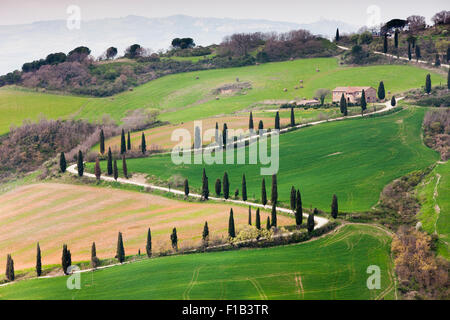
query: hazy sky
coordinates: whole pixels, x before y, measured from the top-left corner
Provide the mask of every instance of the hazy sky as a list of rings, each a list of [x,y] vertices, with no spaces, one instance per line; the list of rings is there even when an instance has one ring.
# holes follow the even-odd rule
[[[68,15],[66,11],[69,5],[76,5],[80,7],[82,20],[87,20],[111,17],[121,17],[129,15],[139,15],[147,17],[160,17],[179,14],[201,17],[218,17],[264,19],[302,23],[314,22],[322,18],[344,21],[356,25],[366,25],[369,18],[367,11],[370,6],[379,6],[379,18],[383,21],[393,18],[405,18],[410,15],[417,14],[425,16],[428,21],[435,12],[450,8],[448,0],[400,0],[361,0],[357,1],[337,0],[316,0],[312,1],[292,0],[26,0],[0,0],[0,25],[22,24],[45,20],[67,19]],[[372,13],[372,17],[377,17],[377,8]]]

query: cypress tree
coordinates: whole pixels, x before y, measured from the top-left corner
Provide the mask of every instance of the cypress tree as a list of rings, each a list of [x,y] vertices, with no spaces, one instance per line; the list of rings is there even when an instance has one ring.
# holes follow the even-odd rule
[[[240,189],[236,188],[235,193],[235,199],[237,199],[239,195],[239,190]]]
[[[184,191],[186,198],[189,194],[189,186],[188,179],[185,179],[184,184]]]
[[[248,219],[248,224],[251,225],[252,225],[252,221],[251,210],[251,206],[249,206]]]
[[[267,216],[266,225],[266,229],[269,230],[271,229],[271,225],[270,218],[271,217]]]
[[[336,195],[334,194],[332,199],[331,210],[331,216],[335,219],[337,218],[338,212],[338,200]]]
[[[107,164],[107,173],[109,176],[113,174],[113,169],[112,154],[111,149],[110,147],[108,151]]]
[[[172,247],[175,251],[178,251],[178,241],[177,232],[176,228],[173,228],[173,230],[171,236],[170,236]]]
[[[447,84],[447,88],[450,89],[450,69],[449,67],[448,73]]]
[[[219,137],[219,133],[218,124],[216,121],[215,130],[215,140],[216,144],[219,144],[220,142]]]
[[[66,244],[63,245],[62,258],[62,267],[63,271],[67,276],[68,272],[68,268],[71,264],[71,261],[70,252],[68,249]]]
[[[38,241],[37,246],[36,263],[36,271],[37,277],[41,276],[42,272],[42,264],[41,251],[40,246]]]
[[[113,172],[114,179],[117,181],[118,177],[118,174],[117,161],[118,160],[114,159]]]
[[[396,105],[396,101],[395,96],[392,96],[391,101],[391,105],[394,106]]]
[[[121,154],[127,153],[126,152],[126,147],[125,134],[124,129],[122,129],[121,136]]]
[[[66,171],[67,165],[64,152],[61,152],[60,157],[60,169],[63,174]]]
[[[81,177],[83,176],[84,172],[83,154],[82,154],[81,150],[79,150],[77,162],[78,175]]]
[[[290,204],[291,210],[294,210],[296,205],[296,191],[293,185],[291,188],[290,200]]]
[[[264,125],[262,120],[260,120],[258,124],[258,132],[261,133],[263,132],[259,131],[264,129]]]
[[[431,90],[431,79],[430,74],[427,74],[426,79],[425,88],[425,92],[428,94],[430,94]]]
[[[276,130],[280,130],[280,120],[279,111],[276,112],[275,121],[275,128]]]
[[[99,158],[97,157],[94,170],[95,175],[97,180],[100,180],[101,174],[101,170],[99,160]]]
[[[291,108],[290,123],[291,127],[294,127],[295,125],[295,119],[294,108]]]
[[[308,232],[310,232],[311,233],[314,229],[314,215],[317,211],[317,209],[315,208],[313,213],[308,215],[307,224],[307,228]]]
[[[207,243],[209,238],[209,231],[208,224],[206,221],[205,223],[202,234],[202,239],[204,243]]]
[[[365,95],[365,91],[363,88],[361,96],[361,111],[363,115],[364,113],[364,112],[367,108],[367,104]]]
[[[384,35],[383,46],[383,53],[385,53],[386,54],[388,50],[388,45],[387,34]]]
[[[95,242],[92,243],[91,252],[91,264],[94,269],[98,267],[100,263],[100,261],[97,256],[96,253],[96,247]]]
[[[249,123],[249,130],[252,131],[254,130],[254,124],[253,119],[252,112],[250,112]]]
[[[260,213],[260,211],[258,207],[256,211],[255,225],[258,230],[262,229],[261,228]]]
[[[411,49],[411,43],[408,43],[408,59],[410,62],[412,58]]]
[[[420,47],[417,45],[416,44],[415,51],[416,59],[418,62],[421,57],[421,54]]]
[[[344,93],[342,93],[340,101],[340,112],[345,115],[347,108],[347,102],[345,98]]]
[[[100,134],[100,153],[103,155],[105,152],[105,140],[104,133],[103,129],[101,129]]]
[[[128,131],[127,136],[127,150],[131,150],[131,142],[130,131]]]
[[[128,179],[128,175],[127,166],[125,154],[122,157],[122,165],[123,173],[125,178]]]
[[[337,27],[335,39],[337,43],[338,42],[340,38],[339,31],[339,30]]]
[[[233,210],[232,207],[230,211],[229,220],[228,233],[230,238],[234,238],[236,236],[235,231],[235,227],[233,214]]]
[[[227,125],[228,124],[224,123],[223,128],[222,139],[223,137],[223,146],[225,146],[226,148],[227,142],[228,132]]]
[[[295,217],[296,221],[296,225],[299,226],[302,224],[303,215],[302,202],[301,197],[300,190],[297,190],[296,201]]]
[[[142,154],[145,154],[146,152],[146,140],[144,132],[142,132],[141,143],[141,148]]]
[[[398,48],[398,37],[399,33],[397,29],[396,28],[394,35],[394,44],[395,48]]]
[[[218,178],[217,177],[215,184],[215,192],[217,196],[220,196],[221,192],[221,180]]]
[[[435,61],[435,66],[438,67],[441,65],[440,58],[439,59],[439,54],[436,54]]]
[[[262,182],[262,189],[261,193],[262,191],[261,198],[262,204],[265,206],[267,203],[267,196],[266,191],[265,180],[263,177]]]
[[[383,81],[380,81],[377,94],[378,94],[378,98],[381,100],[384,100],[385,98],[385,90]]]
[[[277,184],[277,177],[275,173],[273,176],[272,174],[272,185],[271,200],[272,204],[276,204],[278,199]]]
[[[272,206],[271,217],[272,223],[271,225],[276,228],[277,226],[277,218],[276,203],[273,203]]]
[[[152,256],[152,245],[151,230],[152,229],[148,228],[147,238],[146,249],[147,256],[150,257]]]
[[[247,199],[247,192],[246,181],[245,174],[243,174],[242,181],[242,197],[243,201],[246,201]]]
[[[223,178],[223,190],[224,198],[227,199],[229,198],[229,181],[227,172],[225,172]]]
[[[6,274],[6,279],[9,281],[13,281],[15,280],[14,263],[12,258],[10,254],[8,254],[7,257],[6,267],[6,271],[5,276]]]
[[[202,197],[207,200],[209,196],[209,191],[208,180],[208,176],[207,178],[205,168],[203,168],[202,181]]]
[[[118,233],[118,237],[117,248],[116,257],[120,263],[123,263],[125,260],[125,252],[123,242],[122,233],[120,232]]]

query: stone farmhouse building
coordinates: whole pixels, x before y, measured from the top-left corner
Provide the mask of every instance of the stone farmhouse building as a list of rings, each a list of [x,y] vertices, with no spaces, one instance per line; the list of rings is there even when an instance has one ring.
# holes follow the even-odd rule
[[[372,87],[366,86],[368,87],[339,87],[335,88],[332,92],[332,98],[333,102],[339,103],[342,95],[342,93],[349,103],[359,103],[362,94],[362,90],[366,91],[365,92],[366,100],[367,103],[371,103],[376,102],[377,98],[377,94],[376,90]]]

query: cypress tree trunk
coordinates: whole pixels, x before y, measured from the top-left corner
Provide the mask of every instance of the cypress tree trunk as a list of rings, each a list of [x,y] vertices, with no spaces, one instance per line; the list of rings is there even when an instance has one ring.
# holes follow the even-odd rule
[[[269,230],[271,229],[271,225],[270,218],[268,215],[266,225],[266,229]]]
[[[100,134],[100,153],[103,155],[105,152],[105,140],[104,133],[103,129],[101,129]]]
[[[151,234],[151,230],[152,229],[148,228],[147,240],[146,247],[146,252],[148,257],[151,257],[152,255],[152,245]]]
[[[223,182],[223,190],[224,198],[227,199],[229,198],[229,183],[228,176],[227,172],[224,173]]]
[[[228,233],[230,238],[234,238],[236,236],[235,231],[235,227],[233,213],[233,209],[231,209],[230,212],[229,220]]]
[[[118,176],[118,170],[117,165],[117,161],[116,159],[114,160],[113,173],[114,178],[117,182]]]
[[[127,150],[131,150],[131,142],[130,131],[128,131],[127,140]]]
[[[430,94],[431,90],[431,78],[430,74],[427,74],[426,78],[425,89],[426,93],[429,94]]]
[[[146,141],[144,132],[142,132],[141,143],[141,148],[142,154],[145,154],[146,152]]]
[[[295,119],[294,108],[291,108],[291,112],[290,123],[291,127],[294,127],[295,125]]]
[[[276,228],[277,226],[277,218],[276,203],[274,203],[273,202],[271,215],[272,223],[271,225]]]
[[[275,128],[276,130],[280,130],[280,120],[279,113],[277,110],[275,118]]]
[[[41,255],[41,251],[40,246],[38,241],[37,246],[36,263],[36,271],[37,277],[41,276],[42,272],[42,266]]]
[[[266,191],[265,180],[263,177],[262,184],[262,189],[261,193],[262,191],[261,198],[262,204],[265,206],[267,203],[267,196]]]
[[[173,230],[171,236],[171,240],[172,246],[175,251],[178,251],[178,243],[177,232],[176,228],[173,228]]]
[[[246,183],[245,174],[243,174],[242,183],[242,197],[243,201],[246,201],[247,199],[247,192]]]
[[[255,225],[258,230],[262,229],[261,228],[260,213],[260,211],[258,207],[256,211]]]
[[[124,248],[123,241],[122,233],[120,232],[118,233],[118,237],[117,250],[116,257],[120,263],[123,263],[125,260],[125,252]]]
[[[107,164],[107,173],[109,176],[113,174],[113,170],[112,155],[111,149],[110,147],[108,151]]]
[[[122,129],[121,136],[121,154],[124,154],[126,152],[126,148],[125,135],[124,129]]]
[[[272,187],[271,200],[272,204],[276,204],[278,199],[277,184],[277,177],[275,173],[273,176],[272,174]]]
[[[64,152],[61,152],[60,157],[60,169],[62,173],[65,173],[67,166]]]
[[[251,210],[251,206],[249,206],[248,219],[248,224],[251,225],[252,225],[252,221]]]
[[[81,177],[83,176],[84,172],[83,154],[82,154],[81,150],[79,150],[77,162],[78,175]]]
[[[215,192],[217,196],[220,196],[221,192],[221,180],[218,178],[217,177],[215,184]]]
[[[124,154],[122,157],[122,163],[123,161],[122,165],[123,173],[125,178],[128,179],[128,174],[127,167],[126,158]]]
[[[188,179],[185,179],[184,184],[184,191],[186,198],[189,194],[189,186]]]
[[[338,212],[338,200],[336,195],[334,194],[332,199],[331,210],[331,216],[335,219],[337,218]]]
[[[299,226],[302,224],[303,215],[302,202],[301,197],[300,190],[297,190],[296,201],[296,208],[295,213],[296,225]]]
[[[98,156],[96,160],[94,172],[97,180],[100,180],[101,176],[101,170]]]

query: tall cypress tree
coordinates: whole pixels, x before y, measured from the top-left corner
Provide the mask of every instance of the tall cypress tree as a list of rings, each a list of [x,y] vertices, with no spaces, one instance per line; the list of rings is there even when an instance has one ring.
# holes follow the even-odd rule
[[[338,212],[338,200],[336,195],[334,194],[332,198],[331,211],[331,216],[335,219],[337,218]]]
[[[209,191],[208,180],[208,176],[207,178],[205,168],[203,168],[202,181],[202,197],[207,200],[209,196]]]
[[[5,276],[6,274],[6,279],[9,281],[13,281],[15,280],[14,263],[14,262],[10,254],[7,255],[6,271]]]
[[[344,93],[342,93],[340,100],[340,112],[343,114],[345,114],[346,110],[347,106],[346,108],[347,102],[345,98]]]
[[[258,124],[258,131],[261,135],[262,131],[260,131],[264,129],[264,125],[262,120],[260,120]]]
[[[121,232],[118,233],[118,237],[117,248],[116,257],[120,263],[123,263],[125,260],[125,253],[123,241],[122,234]]]
[[[295,117],[294,108],[291,108],[290,121],[291,128],[292,127],[296,126],[295,125]]]
[[[318,212],[317,208],[315,208],[312,214],[309,214],[308,217],[307,222],[307,226],[308,232],[312,232],[313,231],[315,226],[314,221],[314,217]]]
[[[430,94],[431,90],[431,78],[430,74],[427,74],[426,79],[425,88],[425,92],[428,94]]]
[[[408,59],[410,62],[412,58],[411,49],[411,43],[408,42]]]
[[[338,42],[340,38],[339,32],[339,28],[337,28],[336,31],[335,41]]]
[[[265,182],[265,178],[263,178],[262,181],[262,186],[261,197],[261,201],[264,206],[267,204],[267,196]]]
[[[297,226],[300,226],[302,223],[303,216],[302,201],[301,197],[300,190],[297,190],[296,201],[295,215],[296,223]]]
[[[184,182],[184,191],[186,198],[189,194],[190,190],[189,191],[189,186],[188,179],[185,179]]]
[[[225,172],[223,178],[223,190],[224,198],[227,199],[229,198],[229,181],[227,172]]]
[[[62,258],[62,267],[63,271],[67,276],[68,272],[68,268],[71,264],[71,261],[70,252],[68,249],[66,244],[63,245]]]
[[[251,206],[249,206],[248,217],[248,224],[251,225],[252,225],[252,219],[251,210]]]
[[[103,129],[101,129],[100,134],[100,153],[103,155],[105,152],[105,138]]]
[[[258,207],[256,211],[255,225],[258,230],[262,229],[261,228],[260,213],[260,211]]]
[[[271,217],[272,223],[270,224],[274,227],[277,227],[277,218],[276,203],[273,203],[272,206]]]
[[[42,264],[41,251],[40,246],[38,241],[37,246],[36,263],[36,271],[37,277],[41,276],[42,272]]]
[[[419,45],[416,45],[415,48],[415,53],[416,59],[418,62],[421,57],[421,51]]]
[[[383,53],[385,53],[386,54],[388,50],[388,45],[387,34],[384,35],[383,44]]]
[[[125,153],[122,157],[122,165],[123,173],[125,178],[128,179],[128,173],[126,160]]]
[[[114,179],[117,181],[118,177],[118,174],[117,161],[118,160],[114,159],[113,172]]]
[[[128,131],[127,136],[127,150],[131,150],[131,142],[130,131]]]
[[[60,157],[60,169],[63,174],[66,171],[67,165],[64,152],[61,152]]]
[[[249,122],[249,129],[251,132],[254,128],[254,125],[252,111],[250,111]]]
[[[397,50],[398,47],[398,39],[399,33],[397,29],[396,29],[394,33],[394,45]]]
[[[95,242],[93,242],[91,248],[91,264],[94,269],[98,267],[100,263],[100,261],[97,256],[96,253],[96,247]]]
[[[170,236],[172,247],[175,251],[178,251],[178,241],[177,232],[176,228],[173,228],[173,230],[171,236]]]
[[[231,207],[229,218],[228,234],[230,238],[234,238],[236,236],[235,231],[235,227],[233,214],[233,210]]]
[[[146,148],[146,140],[144,132],[142,132],[141,143],[141,148],[142,154],[145,154],[147,149]]]
[[[202,234],[202,239],[204,243],[207,243],[209,238],[209,231],[208,224],[209,223],[205,222]]]
[[[395,96],[392,96],[391,101],[391,106],[395,106],[396,105],[396,101]]]
[[[290,204],[291,210],[294,210],[296,205],[296,191],[293,185],[291,188],[290,200]]]
[[[272,204],[276,204],[278,199],[277,184],[277,177],[275,173],[273,176],[272,174],[272,185],[271,200]]]
[[[247,192],[246,181],[245,174],[243,174],[242,181],[242,197],[243,201],[246,201],[247,199]]]
[[[81,151],[82,150],[79,150],[78,155],[77,164],[78,174],[81,178],[83,176],[84,172],[84,166],[83,155]]]
[[[126,152],[126,147],[125,134],[124,129],[122,129],[121,134],[121,154],[127,153]]]
[[[378,88],[377,95],[378,93],[378,97],[380,100],[384,100],[385,98],[385,90],[383,81],[380,81]]]
[[[219,137],[219,133],[218,124],[216,121],[215,130],[215,140],[216,144],[219,144],[220,142]]]
[[[222,139],[223,137],[223,145],[225,148],[227,144],[228,134],[228,130],[227,125],[228,124],[224,123],[223,128]]]
[[[367,108],[367,104],[365,95],[365,91],[363,88],[361,96],[361,113],[364,114],[364,112]]]
[[[96,159],[94,171],[95,175],[97,180],[100,180],[101,176],[101,170],[98,156]]]
[[[266,229],[269,230],[271,229],[271,225],[270,218],[271,217],[267,216],[266,225]]]
[[[152,255],[152,243],[151,230],[152,229],[148,228],[147,238],[146,247],[146,252],[148,257],[151,257]]]
[[[218,178],[217,177],[215,184],[215,192],[217,196],[220,196],[221,192],[221,180]]]
[[[275,128],[276,130],[280,130],[280,120],[279,111],[277,111],[275,117]]]

